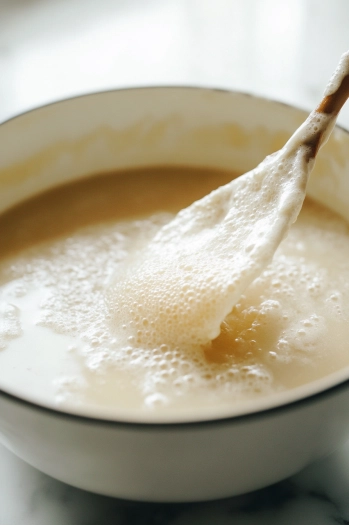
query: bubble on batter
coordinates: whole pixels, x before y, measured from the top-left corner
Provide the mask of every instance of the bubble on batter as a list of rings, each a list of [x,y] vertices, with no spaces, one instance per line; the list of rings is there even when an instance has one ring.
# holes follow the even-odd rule
[[[147,407],[152,409],[166,406],[169,402],[167,397],[162,394],[158,393],[154,393],[145,397],[145,399],[144,403]]]
[[[20,320],[20,311],[18,307],[14,304],[9,303],[5,301],[0,301],[0,350],[5,349],[9,342],[13,339],[18,337],[22,334],[22,330]]]
[[[70,402],[73,399],[75,404],[81,400],[80,392],[87,386],[83,378],[73,375],[75,376],[63,376],[56,379],[53,383],[53,387],[55,391],[55,400],[58,405],[63,405]]]

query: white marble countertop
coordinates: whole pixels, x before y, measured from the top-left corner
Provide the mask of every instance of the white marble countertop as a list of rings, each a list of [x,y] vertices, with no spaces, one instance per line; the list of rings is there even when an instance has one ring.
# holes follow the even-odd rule
[[[143,85],[203,85],[242,90],[271,97],[309,109],[319,100],[324,87],[342,52],[349,48],[349,0],[193,0],[58,0],[0,0],[0,121],[33,107],[64,97],[108,88]],[[333,455],[296,476],[277,485],[249,495],[211,503],[176,505],[142,504],[121,501],[90,494],[70,487],[41,474],[0,446],[0,525],[122,525],[135,524],[154,525],[219,524],[250,525],[344,525],[349,524],[349,444]],[[340,117],[340,123],[349,126],[349,105]]]

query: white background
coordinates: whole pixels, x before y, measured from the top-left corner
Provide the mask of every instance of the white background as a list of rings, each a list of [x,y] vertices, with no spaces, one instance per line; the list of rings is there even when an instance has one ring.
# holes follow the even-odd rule
[[[39,0],[0,0],[0,120],[37,105],[76,94],[115,87],[162,84],[179,84],[204,85],[236,89],[264,95],[311,109],[321,96],[324,87],[342,52],[349,48],[349,0]],[[339,121],[349,124],[349,107]]]

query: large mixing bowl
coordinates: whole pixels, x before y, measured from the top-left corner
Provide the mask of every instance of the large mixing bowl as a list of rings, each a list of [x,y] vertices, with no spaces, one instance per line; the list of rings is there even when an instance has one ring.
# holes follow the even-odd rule
[[[104,412],[80,407],[69,413],[54,406],[42,396],[35,395],[32,385],[41,370],[34,370],[19,381],[11,381],[0,372],[0,441],[20,457],[47,474],[78,487],[104,494],[133,499],[159,501],[188,501],[218,498],[254,490],[290,476],[318,458],[330,452],[349,437],[349,367],[317,381],[267,399],[262,398],[244,407],[232,405],[230,410],[212,410],[171,420],[169,416],[160,422],[125,412],[111,418]],[[205,88],[144,88],[98,93],[55,103],[16,117],[0,126],[0,211],[48,188],[92,174],[128,167],[179,165],[233,169],[242,173],[251,169],[267,154],[279,148],[306,116],[302,110],[245,94],[206,89]],[[349,219],[349,134],[338,127],[321,154],[309,186],[309,194]]]

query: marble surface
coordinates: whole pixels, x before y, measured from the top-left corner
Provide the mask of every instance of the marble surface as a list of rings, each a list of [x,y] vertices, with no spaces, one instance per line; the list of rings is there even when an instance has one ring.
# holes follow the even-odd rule
[[[0,0],[0,120],[6,119],[22,111],[64,97],[109,88],[141,85],[170,84],[203,85],[242,90],[271,97],[309,109],[317,102],[340,54],[349,47],[349,2],[344,0],[192,0],[58,0]],[[218,502],[184,505],[139,504],[93,495],[70,487],[41,474],[0,446],[0,525],[126,525],[130,524],[161,525],[211,524],[220,525],[336,525],[349,525],[349,444],[332,456],[310,467],[298,475],[277,485],[252,494]],[[349,127],[349,105],[340,117],[340,122]]]

